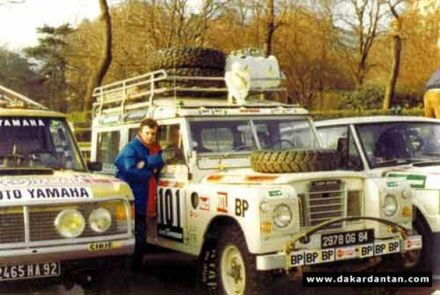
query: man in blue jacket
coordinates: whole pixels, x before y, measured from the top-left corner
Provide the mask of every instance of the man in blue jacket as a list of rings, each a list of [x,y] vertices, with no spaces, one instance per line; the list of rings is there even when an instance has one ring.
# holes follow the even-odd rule
[[[136,241],[132,264],[132,270],[140,270],[143,265],[143,253],[146,246],[146,218],[148,199],[151,192],[150,187],[150,179],[156,177],[158,171],[164,164],[160,147],[156,142],[158,127],[157,121],[147,118],[140,122],[136,138],[126,144],[116,158],[115,163],[117,170],[117,177],[127,182],[131,188],[133,192],[135,200],[135,237]]]

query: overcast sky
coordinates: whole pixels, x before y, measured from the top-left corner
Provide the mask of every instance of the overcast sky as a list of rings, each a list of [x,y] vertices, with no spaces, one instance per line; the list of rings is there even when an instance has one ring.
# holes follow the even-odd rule
[[[74,25],[78,24],[83,18],[95,19],[99,14],[99,5],[97,0],[26,0],[21,4],[8,4],[0,5],[0,46],[5,45],[10,49],[14,50],[29,46],[37,45],[38,36],[35,29],[46,24],[53,26],[58,26],[64,23],[68,22]],[[111,3],[117,1],[108,1]]]

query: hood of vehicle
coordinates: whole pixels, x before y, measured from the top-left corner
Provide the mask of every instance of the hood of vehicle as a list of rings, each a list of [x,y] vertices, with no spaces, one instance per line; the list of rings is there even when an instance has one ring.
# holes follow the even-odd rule
[[[244,169],[236,169],[228,171],[221,171],[207,175],[203,180],[205,182],[214,183],[237,184],[285,184],[300,181],[308,181],[320,179],[336,179],[359,178],[364,178],[365,174],[361,172],[345,171],[340,170],[336,171],[303,172],[289,173],[262,173],[256,172],[249,168]]]
[[[5,202],[48,202],[55,201],[59,202],[68,201],[76,201],[109,197],[121,197],[133,199],[132,193],[128,185],[124,182],[113,177],[87,173],[57,171],[50,175],[6,175],[0,176],[0,201]]]
[[[413,165],[409,166],[404,166],[396,168],[388,169],[384,171],[384,175],[391,177],[395,177],[405,179],[408,181],[412,188],[421,189],[440,189],[440,165],[432,166],[416,166]]]

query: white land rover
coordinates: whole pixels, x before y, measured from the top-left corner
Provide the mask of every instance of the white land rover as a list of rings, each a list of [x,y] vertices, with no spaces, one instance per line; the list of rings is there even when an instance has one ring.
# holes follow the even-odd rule
[[[91,274],[109,261],[108,257],[125,256],[131,254],[134,248],[133,219],[131,214],[132,194],[127,184],[115,178],[88,173],[64,114],[48,110],[43,106],[7,88],[0,86],[0,283],[18,280],[46,278],[72,286],[75,281],[84,285],[92,278]],[[98,168],[94,163],[89,168]]]
[[[365,171],[373,177],[394,177],[398,179],[406,179],[415,191],[413,202],[415,209],[414,227],[423,237],[423,247],[420,265],[422,269],[431,270],[436,274],[440,274],[440,255],[436,254],[440,246],[440,120],[418,117],[390,116],[373,116],[371,117],[356,117],[321,121],[316,123],[320,135],[327,147],[340,150],[342,154],[343,169],[355,171]]]
[[[104,173],[114,173],[113,161],[118,151],[135,136],[139,121],[147,116],[155,118],[160,124],[159,137],[166,163],[160,174],[157,198],[157,219],[149,221],[147,239],[149,243],[197,256],[200,262],[200,279],[203,288],[228,294],[254,294],[270,286],[270,281],[284,270],[292,271],[315,265],[323,266],[350,259],[367,263],[383,255],[406,252],[421,247],[421,237],[410,234],[412,218],[411,190],[405,182],[398,179],[366,178],[362,172],[342,171],[323,171],[334,169],[338,161],[337,153],[321,149],[315,128],[306,110],[295,106],[268,101],[263,98],[285,90],[271,83],[268,87],[252,87],[245,103],[240,105],[228,102],[225,88],[211,87],[207,84],[224,79],[168,75],[171,71],[159,70],[144,75],[106,85],[95,89],[96,99],[92,130],[92,160],[103,161]],[[203,88],[190,84],[201,80]]]

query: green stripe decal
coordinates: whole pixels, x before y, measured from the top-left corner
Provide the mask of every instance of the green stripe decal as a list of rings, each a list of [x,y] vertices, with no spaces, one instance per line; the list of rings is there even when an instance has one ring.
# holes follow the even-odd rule
[[[396,177],[405,178],[409,183],[412,188],[416,188],[421,189],[425,188],[426,178],[427,177],[423,175],[405,174],[391,173],[386,176],[391,177]]]

